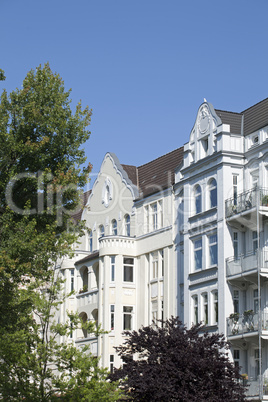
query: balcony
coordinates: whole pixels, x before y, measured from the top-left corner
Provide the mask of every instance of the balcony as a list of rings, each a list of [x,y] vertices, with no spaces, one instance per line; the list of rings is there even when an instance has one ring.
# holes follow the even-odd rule
[[[227,337],[231,338],[235,336],[250,336],[259,331],[259,314],[255,313],[251,310],[247,312],[243,314],[233,313],[227,320]],[[268,333],[268,313],[262,311],[261,316],[261,325],[263,336],[266,340]]]
[[[252,230],[257,230],[257,206],[260,213],[268,216],[268,189],[262,188],[255,188],[239,194],[237,196],[230,198],[225,201],[225,215],[228,222],[236,228],[238,223],[241,231],[241,225],[251,229]]]
[[[77,301],[77,307],[83,307],[87,305],[98,305],[98,289],[94,289],[83,293],[80,293],[76,295]]]
[[[268,275],[268,251],[264,250],[256,250],[256,252],[250,252],[244,255],[242,255],[237,259],[234,257],[230,257],[226,259],[226,275],[228,279],[241,278],[241,275],[245,279],[251,275],[257,275],[259,266],[259,271],[261,275],[267,277]]]

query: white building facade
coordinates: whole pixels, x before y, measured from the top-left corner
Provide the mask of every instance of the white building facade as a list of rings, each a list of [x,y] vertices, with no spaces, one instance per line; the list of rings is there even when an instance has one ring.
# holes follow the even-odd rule
[[[101,364],[109,368],[122,364],[114,349],[124,341],[122,331],[136,329],[149,324],[154,320],[178,315],[187,327],[202,320],[208,331],[223,333],[231,344],[231,357],[248,379],[249,388],[248,393],[255,400],[268,400],[268,313],[268,98],[240,113],[217,110],[206,100],[199,108],[189,141],[184,146],[142,166],[122,165],[114,154],[106,153],[99,174],[90,193],[86,195],[84,208],[79,217],[86,221],[86,233],[77,246],[74,260],[65,260],[61,268],[66,281],[66,291],[74,290],[75,294],[67,299],[60,313],[60,320],[65,321],[65,310],[77,310],[83,320],[93,320],[109,333],[98,338],[79,330],[74,332],[71,340],[77,345],[90,344],[92,353],[100,357]]]
[[[184,311],[184,322],[188,326],[201,321],[205,324],[208,331],[224,333],[231,345],[232,357],[235,363],[240,366],[249,386],[248,394],[252,400],[268,400],[267,384],[268,366],[268,234],[268,98],[241,113],[237,113],[215,110],[212,105],[205,101],[199,108],[194,126],[191,132],[189,142],[185,144],[183,164],[176,172],[175,199],[177,214],[176,230],[178,235],[176,244],[181,300],[177,311]]]

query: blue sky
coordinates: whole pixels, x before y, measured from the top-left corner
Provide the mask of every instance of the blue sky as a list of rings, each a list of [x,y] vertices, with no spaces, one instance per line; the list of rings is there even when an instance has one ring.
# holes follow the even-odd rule
[[[141,165],[175,149],[187,142],[196,117],[197,110],[205,97],[215,108],[240,112],[268,96],[268,31],[267,26],[268,0],[203,1],[159,0],[71,0],[1,0],[1,22],[0,27],[1,39],[0,68],[4,69],[7,79],[0,85],[10,91],[20,86],[28,71],[48,61],[53,71],[59,73],[64,80],[66,89],[72,88],[73,106],[81,99],[84,106],[89,105],[93,110],[90,139],[85,145],[88,160],[93,164],[93,173],[97,173],[106,151],[115,152],[121,163]]]

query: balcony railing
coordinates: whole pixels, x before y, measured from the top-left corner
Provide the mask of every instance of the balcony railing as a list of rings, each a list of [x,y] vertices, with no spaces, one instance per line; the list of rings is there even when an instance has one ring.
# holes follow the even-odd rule
[[[249,190],[239,194],[237,196],[230,198],[225,201],[225,209],[226,219],[234,215],[238,214],[256,207],[259,193],[259,206],[268,207],[268,189],[262,188],[255,188],[250,190]]]
[[[235,314],[234,312],[232,319],[231,317],[227,318],[227,336],[243,335],[252,332],[258,331],[259,327],[259,313],[245,313],[243,314]],[[262,312],[261,315],[261,320],[262,330],[268,330],[268,313]]]
[[[98,289],[94,289],[87,292],[77,294],[76,296],[77,298],[77,307],[81,307],[92,304],[97,304],[98,302]]]
[[[268,274],[268,250],[257,250],[254,252],[252,251],[246,254],[242,254],[238,257],[240,258],[230,257],[226,259],[226,276],[228,277],[241,274],[245,274],[251,271],[256,270],[259,264],[260,271],[267,270]]]
[[[242,253],[239,258],[231,257],[226,259],[226,276],[228,277],[237,275],[241,274],[245,274],[251,271],[256,270],[259,265],[260,270],[267,270],[268,274],[268,250],[257,250],[254,252],[252,251],[244,255]]]

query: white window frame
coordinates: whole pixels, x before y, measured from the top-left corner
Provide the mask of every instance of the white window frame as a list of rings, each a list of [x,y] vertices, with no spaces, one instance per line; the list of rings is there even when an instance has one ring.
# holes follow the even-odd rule
[[[75,286],[74,281],[75,277],[74,279],[74,268],[71,268],[70,273],[70,289],[71,293],[73,291]]]
[[[145,229],[146,233],[152,232],[161,229],[163,226],[163,200],[157,200],[153,202],[144,206],[144,217]]]
[[[123,313],[122,311],[123,317],[123,331],[132,331],[134,328],[134,306],[132,305],[124,305],[123,307]],[[130,316],[130,328],[125,328],[125,318],[126,316]],[[131,311],[124,311],[126,309],[131,309]]]
[[[199,271],[203,269],[203,241],[202,237],[200,237],[193,240],[193,248],[194,260],[193,258],[194,264],[194,272],[195,272]],[[197,267],[196,262],[196,253],[199,253],[200,251],[201,249],[201,267]],[[196,243],[200,241],[201,242],[201,246],[196,247]]]
[[[117,236],[118,232],[117,224],[117,220],[115,219],[113,219],[111,223],[111,231],[113,236]]]
[[[88,232],[88,240],[89,252],[92,252],[93,250],[93,233],[91,229],[89,229]]]
[[[200,185],[198,183],[194,188],[194,206],[195,214],[198,214],[202,212],[202,190]]]
[[[218,294],[218,290],[214,290],[210,293],[212,293],[213,300],[212,309],[212,322],[214,325],[218,324],[219,316],[219,311]]]
[[[209,293],[205,292],[201,294],[202,298],[202,320],[204,324],[204,325],[208,325],[209,321],[209,309],[208,298],[208,294]]]
[[[115,256],[111,256],[110,259],[110,282],[115,282]]]
[[[112,331],[113,332],[115,328],[115,306],[116,305],[112,304],[110,306],[110,331]]]
[[[217,232],[215,232],[213,233],[208,234],[207,238],[208,244],[208,254],[209,262],[208,267],[215,266],[218,264],[218,239]],[[212,261],[212,253],[214,253],[214,251],[213,251],[216,247],[216,262],[214,261]],[[216,236],[216,240],[215,240],[212,242],[214,236]]]
[[[129,237],[130,237],[130,216],[128,213],[126,216],[125,214],[124,222],[125,226],[124,224],[125,228],[125,235]]]
[[[192,315],[193,319],[192,321],[195,326],[199,321],[199,310],[198,299],[198,295],[196,294],[192,296]]]
[[[215,178],[212,178],[209,183],[209,202],[210,208],[218,207],[217,206],[217,182]],[[213,201],[215,198],[215,206]]]
[[[134,259],[133,257],[123,256],[123,282],[126,283],[134,283]],[[132,275],[129,276],[132,276],[132,280],[125,280],[125,268],[129,268],[131,267],[132,269]],[[127,260],[132,260],[133,262],[132,264],[128,262],[125,261]]]

